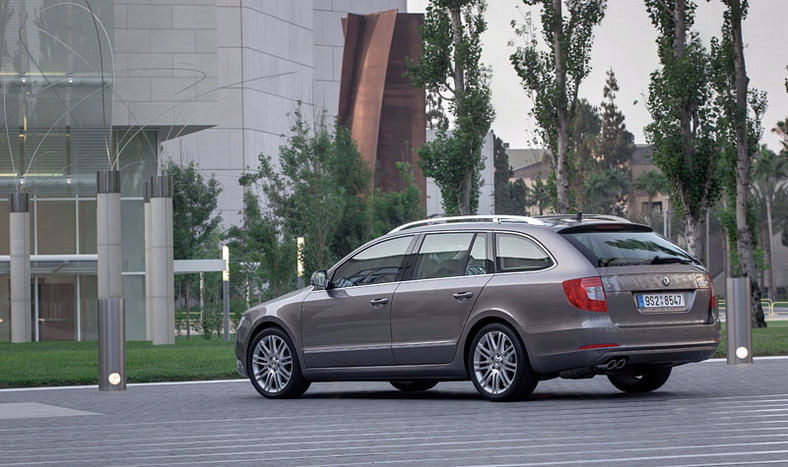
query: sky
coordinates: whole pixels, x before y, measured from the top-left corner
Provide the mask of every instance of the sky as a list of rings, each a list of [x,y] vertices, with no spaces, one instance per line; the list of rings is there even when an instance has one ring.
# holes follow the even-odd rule
[[[605,18],[595,30],[591,61],[592,71],[581,85],[579,94],[597,107],[603,100],[602,92],[608,69],[614,69],[620,90],[617,95],[617,104],[626,117],[627,129],[633,133],[636,143],[646,143],[643,129],[651,120],[645,104],[650,74],[659,68],[656,45],[657,32],[651,23],[642,0],[608,0]],[[483,63],[492,67],[492,100],[497,115],[492,127],[493,131],[513,148],[533,147],[535,122],[528,116],[531,103],[508,59],[514,49],[507,44],[516,38],[509,22],[514,18],[521,22],[524,14],[531,10],[535,26],[541,28],[539,8],[524,6],[520,0],[487,0],[488,6],[486,15],[488,29],[483,36]],[[779,138],[770,131],[778,121],[788,118],[788,96],[784,83],[788,61],[788,29],[785,24],[788,13],[788,0],[751,0],[749,14],[743,25],[747,71],[750,78],[750,87],[767,92],[768,108],[763,120],[764,134],[762,142],[777,152],[780,148]],[[697,0],[698,6],[695,29],[707,47],[711,37],[720,35],[723,7],[719,0]],[[408,0],[408,12],[414,13],[423,12],[428,0]]]

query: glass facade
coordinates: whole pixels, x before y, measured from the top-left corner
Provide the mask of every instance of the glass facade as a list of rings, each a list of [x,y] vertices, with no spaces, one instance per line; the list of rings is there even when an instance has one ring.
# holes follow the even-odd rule
[[[145,182],[157,171],[157,131],[112,128],[113,62],[110,40],[113,36],[113,2],[91,2],[90,6],[56,0],[5,0],[0,3],[0,118],[3,123],[0,127],[0,341],[10,340],[9,313],[9,206],[5,200],[11,192],[24,191],[30,195],[31,308],[32,340],[95,340],[97,335],[96,224],[96,172],[114,167],[121,171],[122,268],[128,339],[145,339],[143,195]]]

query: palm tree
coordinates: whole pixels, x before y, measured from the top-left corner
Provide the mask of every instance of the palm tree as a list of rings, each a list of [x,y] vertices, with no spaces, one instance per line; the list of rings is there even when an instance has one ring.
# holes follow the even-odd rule
[[[664,175],[659,170],[651,170],[641,174],[635,181],[635,188],[646,193],[648,198],[649,213],[647,213],[649,221],[651,225],[652,203],[653,199],[657,194],[665,192],[667,185],[667,181]]]
[[[782,151],[788,151],[788,117],[782,121],[778,121],[775,127],[771,131],[781,137],[782,141],[781,142],[783,146]]]
[[[763,200],[766,209],[767,231],[766,240],[764,246],[769,264],[768,279],[768,288],[769,298],[775,300],[774,264],[771,252],[771,241],[773,234],[772,206],[779,192],[780,182],[788,176],[788,151],[784,150],[777,154],[763,145],[756,156],[753,173],[755,174],[753,188],[757,196]],[[788,118],[786,121],[777,123],[788,123]]]

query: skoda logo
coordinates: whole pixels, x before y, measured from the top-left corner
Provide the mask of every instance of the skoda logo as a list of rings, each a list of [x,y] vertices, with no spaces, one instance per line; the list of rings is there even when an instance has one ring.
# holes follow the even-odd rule
[[[670,284],[670,280],[668,276],[663,276],[661,279],[662,284],[665,286],[669,286]]]

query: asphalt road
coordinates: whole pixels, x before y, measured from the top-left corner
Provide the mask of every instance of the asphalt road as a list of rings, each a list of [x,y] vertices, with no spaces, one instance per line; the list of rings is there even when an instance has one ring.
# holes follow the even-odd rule
[[[716,360],[677,368],[668,383],[658,392],[636,396],[619,393],[603,376],[588,380],[541,382],[529,401],[506,404],[486,402],[477,396],[470,382],[442,383],[424,394],[403,394],[384,383],[317,383],[299,400],[272,401],[259,397],[248,381],[129,386],[124,392],[100,392],[94,387],[0,391],[0,465],[161,465],[166,464],[351,465],[411,463],[425,465],[747,465],[788,465],[788,359],[757,359],[753,365],[730,366]]]

